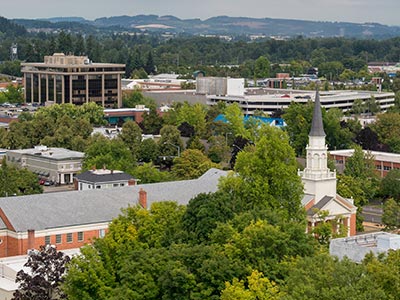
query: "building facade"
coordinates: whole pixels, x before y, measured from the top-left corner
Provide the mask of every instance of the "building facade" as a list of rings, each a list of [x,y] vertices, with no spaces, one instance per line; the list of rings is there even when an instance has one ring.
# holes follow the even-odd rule
[[[314,94],[312,91],[283,89],[247,89],[245,93],[241,95],[235,94],[227,95],[207,94],[207,105],[215,105],[220,101],[229,104],[236,103],[241,107],[243,112],[248,115],[253,115],[255,111],[261,111],[269,115],[278,110],[283,110],[289,107],[292,102],[297,103],[306,103],[314,98]],[[324,91],[320,93],[320,100],[321,106],[328,110],[332,108],[338,108],[344,112],[351,111],[356,100],[360,100],[366,103],[373,97],[382,111],[386,111],[390,107],[394,105],[395,95],[391,92],[352,91]]]
[[[375,170],[378,175],[382,178],[386,176],[388,172],[389,172],[393,169],[400,169],[400,154],[390,153],[384,152],[363,150],[364,154],[369,156],[373,162],[375,166]],[[329,153],[331,157],[335,162],[337,168],[339,172],[343,172],[346,164],[346,160],[353,155],[355,149],[346,149],[344,150],[340,150],[330,151]]]
[[[122,107],[121,79],[125,71],[125,65],[119,64],[92,63],[87,56],[78,56],[66,55],[62,53],[56,53],[52,56],[44,56],[44,63],[22,63],[22,72],[24,76],[24,94],[26,103],[42,103],[49,102],[61,104],[68,103],[79,105],[89,102],[94,102],[104,107]]]
[[[299,171],[298,174],[302,179],[304,186],[304,195],[302,203],[306,210],[308,222],[307,232],[313,232],[320,222],[330,222],[332,225],[332,231],[337,234],[344,234],[340,231],[342,226],[346,229],[345,236],[351,236],[356,234],[356,214],[357,208],[354,204],[352,199],[347,199],[337,194],[336,185],[336,173],[329,170],[327,163],[328,157],[327,146],[325,142],[325,134],[323,126],[321,107],[318,91],[315,97],[314,109],[312,123],[309,135],[309,144],[307,145],[306,162],[306,167],[303,171]]]
[[[198,179],[126,186],[113,189],[95,189],[8,197],[0,197],[0,258],[19,255],[26,255],[30,249],[38,249],[42,245],[55,245],[58,250],[62,250],[77,248],[92,242],[96,238],[104,237],[108,229],[109,223],[121,214],[121,209],[131,206],[139,205],[146,209],[150,208],[153,203],[164,201],[175,201],[180,205],[187,205],[191,199],[202,193],[212,193],[217,191],[220,177],[228,175],[224,170],[210,169]]]
[[[35,148],[18,150],[8,150],[6,154],[7,159],[7,163],[20,168],[25,168],[38,175],[38,177],[45,178],[59,184],[71,184],[75,175],[81,171],[82,161],[84,157],[84,153],[61,148],[50,148],[46,146],[36,146]]]

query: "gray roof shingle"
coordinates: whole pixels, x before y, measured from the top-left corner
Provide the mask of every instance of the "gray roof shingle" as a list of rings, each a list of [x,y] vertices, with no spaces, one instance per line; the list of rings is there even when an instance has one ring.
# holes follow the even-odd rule
[[[120,214],[122,208],[138,205],[139,191],[142,187],[147,193],[147,199],[148,207],[155,202],[166,201],[170,200],[182,205],[188,204],[189,200],[201,193],[217,192],[218,180],[221,176],[226,176],[227,172],[216,169],[211,169],[198,179],[190,180],[147,184],[111,189],[105,189],[52,193],[2,198],[0,198],[0,207],[14,228],[16,232],[25,232],[29,229],[39,230],[43,230],[52,228],[109,222]]]

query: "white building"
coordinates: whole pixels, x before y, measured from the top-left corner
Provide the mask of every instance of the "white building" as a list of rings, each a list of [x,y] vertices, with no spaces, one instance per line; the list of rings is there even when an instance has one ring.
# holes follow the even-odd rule
[[[116,170],[98,169],[94,169],[82,173],[75,176],[75,188],[78,190],[103,189],[121,187],[135,185],[136,181],[132,176],[124,172]]]
[[[360,263],[364,258],[366,254],[372,253],[376,255],[383,253],[385,253],[390,250],[396,250],[400,249],[400,235],[383,232],[375,232],[377,233],[366,234],[360,235],[353,237],[333,239],[330,243],[329,251],[331,255],[337,256],[340,260],[347,256],[351,260],[355,262]]]
[[[277,110],[283,110],[289,107],[292,102],[299,103],[306,103],[311,100],[314,100],[315,95],[313,91],[282,89],[256,89],[248,89],[241,94],[215,94],[207,93],[207,105],[215,105],[220,101],[224,102],[228,104],[234,103],[238,103],[245,114],[253,115],[255,111],[261,111],[270,114]],[[320,98],[321,106],[327,109],[334,108],[341,109],[343,112],[351,110],[355,101],[359,99],[366,103],[373,96],[382,111],[386,111],[390,107],[394,105],[394,93],[388,92],[354,91],[320,91]]]
[[[52,148],[45,146],[35,146],[35,148],[16,150],[8,150],[6,154],[7,159],[7,163],[22,168],[26,168],[39,176],[60,184],[69,184],[73,183],[73,177],[81,171],[82,161],[84,157],[84,153],[61,148]]]

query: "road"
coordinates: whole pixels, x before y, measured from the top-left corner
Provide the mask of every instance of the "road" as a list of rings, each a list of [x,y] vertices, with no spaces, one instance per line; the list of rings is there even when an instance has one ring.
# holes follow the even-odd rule
[[[381,220],[383,212],[383,209],[378,207],[365,206],[363,209],[362,216],[364,217],[364,221],[366,222],[373,223],[381,224],[382,221]]]

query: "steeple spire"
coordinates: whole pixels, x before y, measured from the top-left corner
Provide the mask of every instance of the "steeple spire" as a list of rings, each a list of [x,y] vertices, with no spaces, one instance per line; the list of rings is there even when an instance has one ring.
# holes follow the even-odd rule
[[[318,136],[325,137],[326,135],[323,128],[323,124],[322,117],[320,101],[318,88],[317,87],[314,105],[313,117],[312,122],[311,129],[309,135],[310,136]]]

